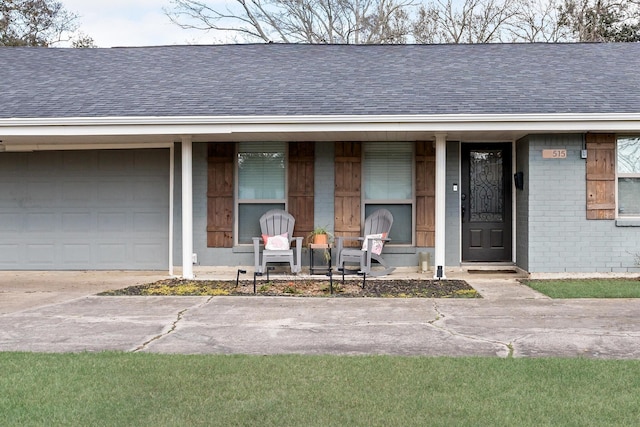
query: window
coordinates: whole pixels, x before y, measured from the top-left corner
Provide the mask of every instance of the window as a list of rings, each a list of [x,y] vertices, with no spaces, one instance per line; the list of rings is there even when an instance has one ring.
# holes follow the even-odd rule
[[[237,233],[237,244],[252,244],[252,237],[260,236],[259,219],[263,213],[271,209],[286,209],[286,172],[285,168],[286,162],[286,143],[282,142],[270,143],[257,142],[239,143],[237,159],[238,178],[237,193]]]
[[[640,136],[617,137],[617,166],[618,188],[617,192],[618,196],[617,203],[619,217],[620,216],[640,217]]]
[[[413,181],[413,143],[407,142],[398,143],[380,142],[372,142],[364,144],[363,180],[365,217],[380,208],[387,208],[393,215],[394,221],[390,236],[392,244],[413,244],[413,200],[414,196]]]

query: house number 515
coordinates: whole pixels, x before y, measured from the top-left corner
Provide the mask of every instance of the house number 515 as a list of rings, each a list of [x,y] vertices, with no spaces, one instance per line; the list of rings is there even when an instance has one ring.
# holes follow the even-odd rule
[[[542,151],[542,157],[546,159],[565,159],[567,156],[567,150],[565,149],[546,149]]]

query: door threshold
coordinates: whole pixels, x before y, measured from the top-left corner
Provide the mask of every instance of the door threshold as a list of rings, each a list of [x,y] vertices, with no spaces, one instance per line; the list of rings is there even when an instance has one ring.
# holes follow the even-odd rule
[[[488,268],[497,267],[516,267],[516,263],[507,261],[501,262],[475,261],[464,261],[460,264],[462,268],[466,267],[470,267],[479,268],[484,267]]]
[[[461,265],[461,269],[469,274],[502,274],[509,275],[528,276],[527,272],[514,264],[513,262],[463,262]]]

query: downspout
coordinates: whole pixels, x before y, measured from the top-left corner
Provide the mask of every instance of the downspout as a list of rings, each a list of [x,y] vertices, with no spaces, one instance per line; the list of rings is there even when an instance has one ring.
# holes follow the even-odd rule
[[[193,268],[193,205],[192,164],[192,141],[191,136],[183,136],[181,146],[182,182],[182,277],[185,279],[194,279]]]
[[[435,246],[434,279],[446,279],[445,268],[445,245],[446,235],[445,231],[446,209],[446,133],[435,133],[436,140],[435,171]]]

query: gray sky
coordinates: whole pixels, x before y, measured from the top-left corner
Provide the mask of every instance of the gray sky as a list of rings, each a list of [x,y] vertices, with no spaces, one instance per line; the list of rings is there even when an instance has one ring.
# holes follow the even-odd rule
[[[171,6],[168,0],[60,0],[66,9],[79,15],[80,30],[85,34],[91,36],[99,47],[128,46],[168,45],[177,44],[210,44],[216,42],[233,42],[222,35],[217,35],[210,33],[184,30],[171,23],[164,13],[162,8]]]

